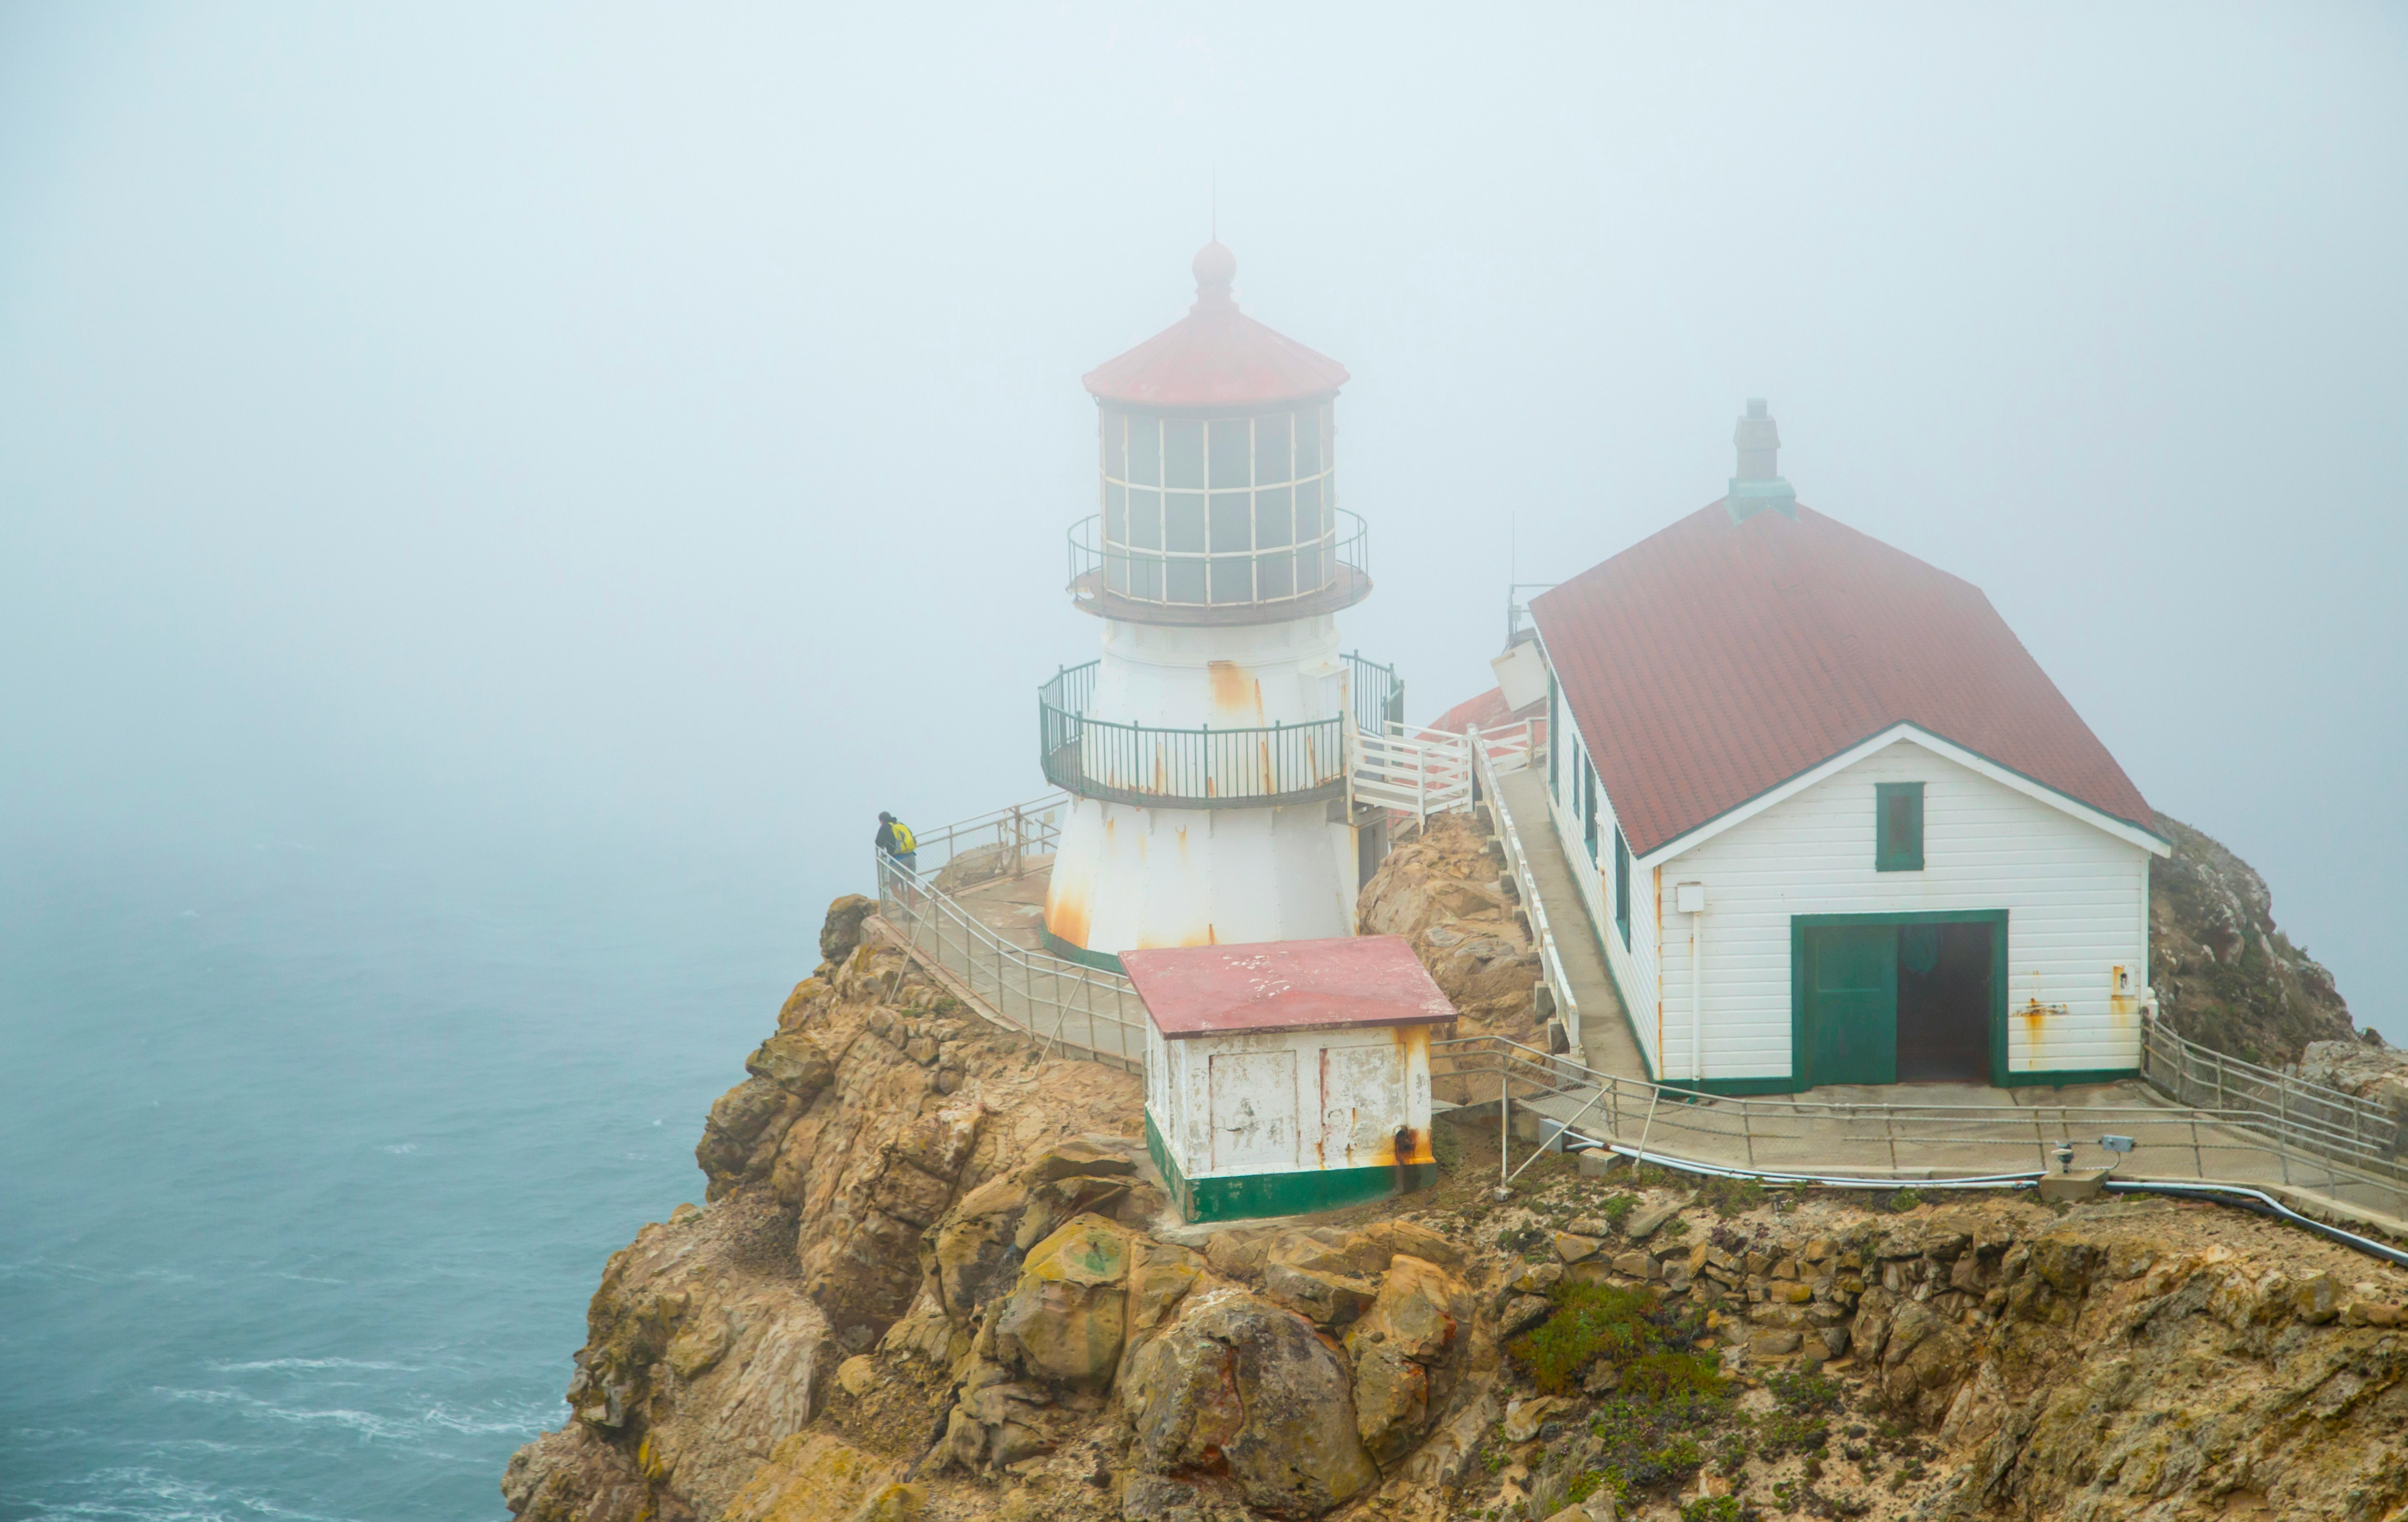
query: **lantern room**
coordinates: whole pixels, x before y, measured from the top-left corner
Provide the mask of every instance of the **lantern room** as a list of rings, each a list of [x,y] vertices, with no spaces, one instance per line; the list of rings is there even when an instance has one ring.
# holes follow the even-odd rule
[[[1239,1219],[1328,1209],[1428,1186],[1437,1177],[1430,1135],[1429,1042],[1457,1013],[1401,938],[1350,937],[1251,944],[1130,950],[1121,959],[1147,1011],[1146,1134],[1149,1149],[1182,1214],[1190,1221]]]
[[[1360,600],[1369,590],[1360,522],[1336,507],[1333,403],[1348,374],[1341,365],[1244,315],[1232,298],[1236,257],[1216,240],[1196,255],[1197,299],[1186,319],[1084,378],[1099,407],[1099,513],[1072,532],[1072,591],[1081,608],[1113,618],[1155,623],[1270,622],[1337,610]]]

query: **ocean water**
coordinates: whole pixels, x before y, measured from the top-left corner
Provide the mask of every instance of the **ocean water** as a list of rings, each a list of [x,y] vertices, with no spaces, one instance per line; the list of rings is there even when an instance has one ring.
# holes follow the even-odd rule
[[[254,839],[169,847],[12,842],[0,852],[0,1518],[471,1520],[504,1516],[496,1479],[514,1446],[558,1422],[586,1303],[609,1252],[703,1187],[691,1155],[704,1112],[771,1023],[784,990],[816,962],[817,914],[776,868],[476,846],[385,852]]]

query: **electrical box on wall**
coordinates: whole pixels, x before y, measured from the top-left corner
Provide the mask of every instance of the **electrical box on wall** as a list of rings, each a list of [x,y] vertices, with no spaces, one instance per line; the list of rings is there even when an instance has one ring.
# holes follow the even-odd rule
[[[1705,907],[1705,889],[1703,883],[1691,882],[1675,884],[1674,896],[1676,911],[1683,913],[1694,914],[1702,912]]]

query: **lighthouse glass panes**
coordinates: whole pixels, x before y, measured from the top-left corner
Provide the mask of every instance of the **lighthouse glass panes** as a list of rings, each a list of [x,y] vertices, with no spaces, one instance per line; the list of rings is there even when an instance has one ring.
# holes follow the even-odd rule
[[[1324,402],[1253,416],[1227,418],[1167,418],[1107,406],[1101,412],[1105,561],[1110,592],[1137,600],[1192,605],[1258,604],[1322,592],[1340,573],[1336,544],[1330,406]]]

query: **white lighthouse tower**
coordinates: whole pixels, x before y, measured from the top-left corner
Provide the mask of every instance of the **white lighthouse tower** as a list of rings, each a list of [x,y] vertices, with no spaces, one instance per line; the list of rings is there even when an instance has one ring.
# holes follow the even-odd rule
[[[1112,968],[1123,950],[1348,936],[1373,827],[1350,817],[1346,774],[1351,724],[1376,725],[1401,707],[1392,671],[1340,654],[1335,615],[1369,594],[1362,522],[1337,507],[1332,408],[1345,367],[1241,314],[1231,296],[1235,255],[1214,240],[1195,257],[1197,297],[1186,318],[1083,378],[1100,410],[1099,513],[1070,531],[1070,591],[1077,607],[1102,619],[1101,658],[1060,672],[1040,693],[1041,755],[1048,779],[1073,796],[1045,902],[1045,943],[1057,955]]]

